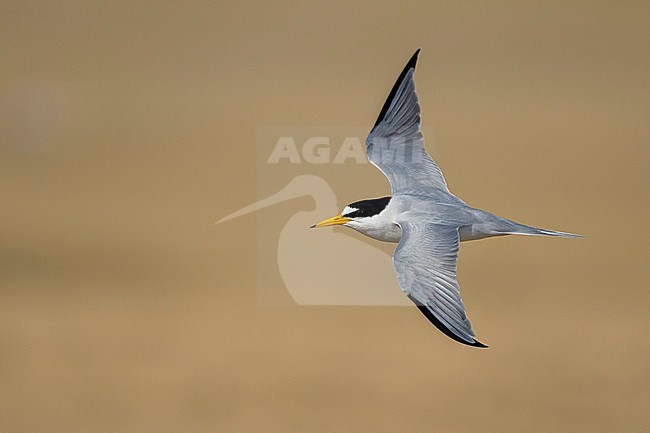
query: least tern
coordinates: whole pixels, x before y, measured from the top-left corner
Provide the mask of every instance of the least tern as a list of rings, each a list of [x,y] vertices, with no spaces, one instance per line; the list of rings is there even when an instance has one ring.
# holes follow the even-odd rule
[[[512,234],[565,237],[581,237],[574,234],[526,226],[470,206],[450,192],[441,170],[425,149],[420,126],[420,108],[415,87],[414,74],[419,52],[419,48],[408,62],[399,76],[381,110],[377,120],[366,140],[366,148],[369,161],[387,177],[391,186],[392,196],[358,201],[346,206],[340,214],[316,224],[310,228],[340,225],[349,227],[376,240],[399,243],[392,256],[399,287],[432,324],[453,340],[473,347],[488,347],[477,340],[460,295],[457,279],[457,260],[460,242]]]

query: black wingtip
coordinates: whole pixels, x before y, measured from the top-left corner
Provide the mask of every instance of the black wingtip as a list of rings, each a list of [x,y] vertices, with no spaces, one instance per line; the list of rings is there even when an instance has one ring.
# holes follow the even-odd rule
[[[412,56],[409,61],[405,67],[405,69],[411,68],[415,68],[417,63],[418,57],[421,50],[419,47]]]
[[[410,296],[408,297],[417,307],[424,316],[434,325],[442,332],[450,338],[462,344],[474,347],[481,348],[488,348],[489,346],[485,345],[474,338],[473,342],[468,342],[460,338],[450,331],[443,323],[438,320],[426,306],[422,305],[416,300]]]
[[[479,348],[489,348],[489,346],[482,343],[477,340],[474,340],[474,344],[471,345],[471,346]]]
[[[373,128],[377,126],[381,122],[385,116],[392,101],[402,81],[410,69],[415,69],[417,62],[419,54],[421,50],[419,47],[412,56],[402,71],[395,83],[381,110],[376,122]]]

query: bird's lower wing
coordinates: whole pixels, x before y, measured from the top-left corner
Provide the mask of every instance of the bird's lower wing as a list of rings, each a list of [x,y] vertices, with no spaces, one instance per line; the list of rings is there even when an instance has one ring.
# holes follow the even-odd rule
[[[401,288],[420,310],[438,329],[451,338],[463,344],[478,347],[487,347],[474,338],[475,334],[467,317],[460,293],[456,277],[456,265],[460,241],[458,228],[436,224],[398,221],[402,229],[402,237],[393,256],[393,260],[398,282]]]

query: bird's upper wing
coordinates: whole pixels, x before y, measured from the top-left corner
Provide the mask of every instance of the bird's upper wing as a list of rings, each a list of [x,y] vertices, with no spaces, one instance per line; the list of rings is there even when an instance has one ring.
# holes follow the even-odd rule
[[[478,347],[488,347],[474,339],[475,334],[468,319],[462,302],[456,277],[456,265],[459,248],[459,234],[457,228],[438,224],[397,221],[402,229],[402,237],[393,256],[393,260],[399,286],[418,307],[423,314],[440,330],[451,338],[461,343]]]
[[[419,48],[407,64],[394,85],[380,113],[376,123],[366,140],[366,145],[369,161],[383,172],[390,182],[393,194],[415,192],[426,195],[426,190],[436,188],[448,191],[447,185],[441,171],[430,155],[426,151],[422,134],[420,130],[420,108],[416,92],[414,78],[414,72],[419,52]]]

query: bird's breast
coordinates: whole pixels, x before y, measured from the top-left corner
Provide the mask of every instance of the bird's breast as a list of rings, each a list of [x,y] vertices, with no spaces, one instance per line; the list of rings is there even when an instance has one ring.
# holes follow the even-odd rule
[[[367,236],[380,241],[397,243],[401,238],[402,232],[400,226],[392,222],[388,223],[360,226],[352,226],[354,229]]]

